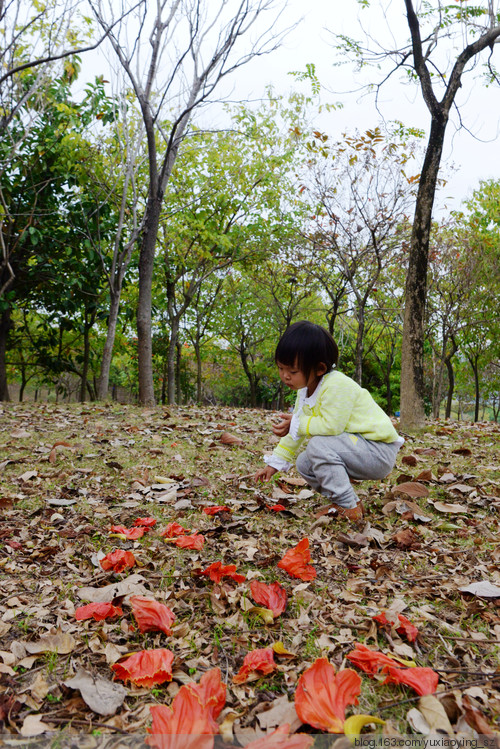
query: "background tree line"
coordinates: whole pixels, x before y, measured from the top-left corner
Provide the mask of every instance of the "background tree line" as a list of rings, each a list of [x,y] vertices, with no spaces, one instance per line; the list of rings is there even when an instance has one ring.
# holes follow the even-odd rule
[[[0,399],[9,399],[9,383],[16,383],[21,398],[46,386],[59,398],[77,385],[79,400],[105,398],[121,385],[144,403],[191,401],[283,406],[283,397],[272,361],[276,340],[290,322],[306,317],[327,326],[339,341],[342,369],[370,389],[391,414],[399,408],[405,289],[415,236],[413,216],[421,187],[422,133],[397,123],[335,136],[318,127],[318,83],[312,65],[301,75],[312,91],[283,97],[270,90],[265,103],[227,106],[224,130],[212,130],[194,117],[195,110],[209,100],[220,81],[252,56],[271,50],[279,37],[274,31],[234,57],[243,30],[272,9],[270,2],[243,3],[231,17],[215,16],[221,32],[213,38],[203,30],[202,1],[186,6],[174,2],[163,19],[139,2],[117,18],[112,7],[91,3],[93,17],[78,19],[70,8],[56,36],[50,7],[33,6],[25,19],[9,26],[7,10],[4,15],[8,75],[1,83],[0,195],[1,199]],[[498,418],[498,336],[495,306],[499,288],[500,181],[482,182],[462,209],[433,224],[429,236],[429,260],[423,353],[426,410],[435,414]],[[81,86],[82,50],[95,45],[98,33],[110,40],[124,75],[114,94],[102,76]],[[125,46],[125,33],[132,17],[153,32],[150,54],[142,69],[134,63],[138,45]],[[158,63],[176,33],[186,44],[163,66]]]

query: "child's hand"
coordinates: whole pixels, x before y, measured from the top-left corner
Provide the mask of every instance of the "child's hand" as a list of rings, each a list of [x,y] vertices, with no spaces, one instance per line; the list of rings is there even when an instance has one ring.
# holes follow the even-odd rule
[[[254,477],[254,481],[258,482],[269,481],[276,472],[277,474],[278,470],[268,465],[264,468],[260,469],[255,473]]]
[[[272,430],[275,435],[279,437],[285,436],[289,433],[290,425],[291,420],[293,415],[289,413],[281,413],[279,415],[282,420],[278,423],[272,425]]]

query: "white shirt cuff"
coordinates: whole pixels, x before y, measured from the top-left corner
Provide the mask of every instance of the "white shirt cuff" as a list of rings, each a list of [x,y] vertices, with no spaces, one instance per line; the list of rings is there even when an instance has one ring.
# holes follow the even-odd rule
[[[282,458],[274,454],[270,454],[272,455],[264,456],[264,462],[268,465],[276,469],[277,471],[286,472],[291,468],[292,464],[288,462]]]
[[[302,410],[301,408],[299,413],[294,413],[290,422],[289,431],[289,435],[293,438],[291,439],[297,440],[299,436],[298,429],[299,431],[299,419],[300,413]]]

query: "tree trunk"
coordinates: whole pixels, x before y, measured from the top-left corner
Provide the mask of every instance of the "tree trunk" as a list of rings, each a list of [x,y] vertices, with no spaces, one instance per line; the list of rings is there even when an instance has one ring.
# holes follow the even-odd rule
[[[111,298],[106,339],[103,350],[100,373],[97,388],[97,396],[98,400],[106,400],[108,396],[110,370],[117,325],[120,302],[120,291],[113,290],[111,293]]]
[[[86,399],[87,383],[89,364],[90,347],[89,338],[90,327],[86,319],[85,321],[84,328],[84,342],[83,361],[81,378],[79,399],[81,403],[84,403]]]
[[[475,401],[474,422],[479,421],[480,397],[480,387],[478,365],[479,358],[478,354],[468,358],[472,368],[474,376],[475,394]]]
[[[196,381],[197,403],[202,403],[202,371],[201,350],[199,341],[197,340],[193,345],[195,350],[196,364],[197,377]]]
[[[453,367],[451,361],[451,357],[447,357],[445,360],[448,376],[448,390],[446,407],[445,418],[448,419],[451,417],[452,402],[453,398],[455,380]]]
[[[167,352],[167,356],[163,356],[162,376],[161,399],[161,404],[165,405],[167,401],[167,392],[168,370],[168,350]]]
[[[10,398],[7,379],[6,365],[7,337],[12,326],[10,308],[3,311],[0,317],[0,401],[10,401]]]
[[[167,394],[167,400],[169,405],[176,404],[176,363],[177,345],[179,326],[179,317],[174,317],[171,321],[171,328],[168,353],[168,365],[167,369],[168,373]]]
[[[401,383],[401,429],[407,432],[422,428],[425,420],[424,399],[423,349],[427,287],[427,278],[429,239],[433,205],[447,121],[447,116],[441,113],[432,117],[431,130],[419,184],[410,247],[405,293],[405,307],[402,348]]]
[[[176,364],[175,373],[176,395],[177,403],[180,404],[182,403],[181,378],[181,369],[182,347],[180,340],[177,337],[176,346]]]
[[[392,355],[388,360],[387,368],[385,372],[386,392],[387,412],[390,416],[393,414],[392,391],[391,386],[390,377],[392,366]]]
[[[365,321],[364,308],[359,308],[357,315],[358,326],[356,338],[355,355],[355,380],[360,386],[362,383],[362,375],[363,355],[364,341]]]
[[[160,214],[163,195],[149,195],[147,205],[145,226],[141,244],[139,259],[139,292],[137,310],[138,360],[139,399],[141,405],[154,406],[155,400],[153,378],[152,351],[152,286],[155,248],[158,232]]]

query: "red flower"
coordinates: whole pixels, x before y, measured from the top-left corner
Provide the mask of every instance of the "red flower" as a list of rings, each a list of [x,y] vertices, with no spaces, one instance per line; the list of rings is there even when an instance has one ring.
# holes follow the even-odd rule
[[[239,671],[233,678],[233,683],[240,684],[248,681],[252,681],[258,678],[258,674],[268,674],[274,671],[276,667],[274,659],[274,649],[270,648],[257,649],[249,652],[245,657],[242,665]]]
[[[198,684],[190,683],[182,686],[172,702],[171,707],[163,706],[149,706],[153,718],[152,727],[148,730],[152,735],[145,740],[149,745],[161,749],[213,749],[213,734],[218,733],[218,726],[216,720],[225,703],[226,687],[221,681],[220,670],[216,668],[204,674]]]
[[[267,608],[271,610],[275,619],[286,609],[287,601],[287,595],[285,590],[277,581],[270,584],[263,583],[253,579],[250,585],[251,593],[253,600],[257,603],[262,604]]]
[[[286,507],[284,505],[280,504],[276,504],[272,506],[267,506],[267,509],[278,512],[285,510],[286,510]]]
[[[231,509],[227,506],[210,506],[206,507],[203,507],[202,510],[205,514],[210,515],[215,515],[222,512],[231,512]]]
[[[167,525],[165,530],[160,535],[165,536],[170,538],[187,534],[189,531],[185,528],[176,522],[172,522]]]
[[[436,691],[439,679],[438,675],[433,669],[425,667],[415,667],[404,669],[391,666],[385,666],[382,672],[388,674],[384,684],[391,683],[404,684],[413,688],[420,696],[432,694]]]
[[[303,734],[298,734],[288,735],[290,727],[289,724],[284,724],[268,735],[253,741],[246,745],[244,749],[309,749],[314,742],[314,736]]]
[[[200,550],[204,547],[204,536],[196,533],[188,536],[180,536],[176,538],[167,538],[166,540],[172,543],[180,548],[186,548]]]
[[[148,528],[152,528],[157,522],[157,519],[153,517],[146,517],[142,518],[137,518],[134,522],[134,526],[139,526]]]
[[[119,549],[107,554],[100,562],[101,567],[105,570],[109,570],[111,569],[115,572],[121,572],[126,569],[132,567],[136,564],[136,560],[132,552]]]
[[[236,573],[236,565],[224,565],[219,561],[213,563],[200,573],[209,577],[214,582],[219,583],[223,577],[229,577],[238,583],[246,581],[246,576]]]
[[[385,666],[392,666],[397,667],[401,664],[394,659],[380,652],[374,651],[362,644],[356,642],[355,649],[346,656],[353,664],[373,677],[379,670]]]
[[[114,664],[110,667],[115,671],[115,677],[126,681],[130,681],[134,684],[141,687],[152,687],[156,685],[161,684],[172,679],[172,671],[171,669],[174,658],[173,653],[167,649],[155,649],[153,650],[144,650],[133,654],[125,660]]]
[[[172,635],[171,626],[175,619],[175,615],[167,606],[152,599],[138,595],[130,597],[130,603],[132,607],[132,612],[136,620],[139,629],[141,633],[149,631],[161,631],[168,635]]]
[[[418,636],[419,632],[416,626],[413,625],[407,618],[400,614],[398,614],[398,618],[401,626],[396,629],[396,632],[401,635],[404,634],[410,642],[414,641]]]
[[[401,614],[397,614],[400,626],[396,628],[396,632],[401,635],[405,635],[410,642],[415,641],[419,633],[418,629],[405,617]],[[371,618],[382,626],[388,625],[391,626],[395,626],[395,621],[389,621],[386,616],[386,612],[384,611],[380,614]]]
[[[316,571],[313,566],[308,564],[310,561],[309,542],[308,538],[304,538],[294,548],[289,550],[278,564],[278,567],[288,572],[291,576],[299,578],[305,581],[313,580],[316,576]]]
[[[112,604],[111,602],[98,602],[92,603],[77,608],[75,612],[75,617],[77,621],[80,621],[92,618],[97,621],[100,621],[111,617],[120,616],[124,613],[121,608]]]
[[[344,669],[336,673],[332,664],[325,658],[320,658],[300,676],[295,695],[295,706],[299,719],[315,728],[333,733],[343,733],[345,718],[345,709],[347,705],[358,704],[357,698],[361,690],[361,679],[357,673],[351,669]]]
[[[144,527],[137,527],[130,529],[120,525],[113,525],[110,529],[110,533],[117,533],[124,536],[129,540],[136,540],[144,535],[145,531]]]

